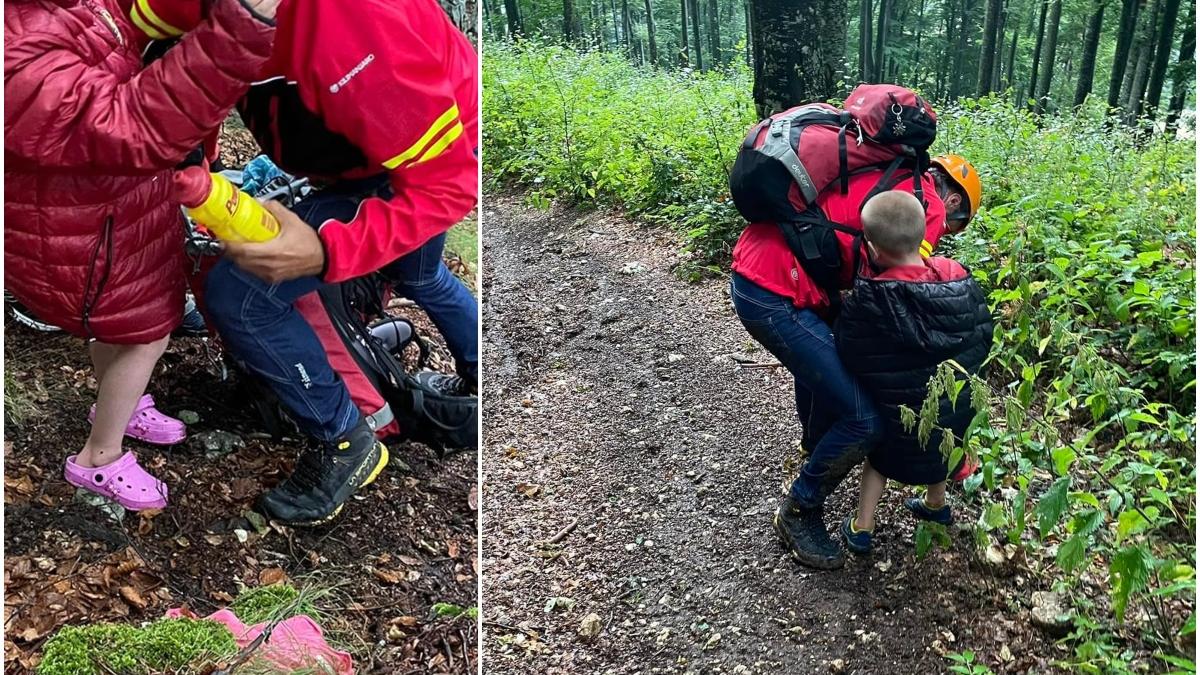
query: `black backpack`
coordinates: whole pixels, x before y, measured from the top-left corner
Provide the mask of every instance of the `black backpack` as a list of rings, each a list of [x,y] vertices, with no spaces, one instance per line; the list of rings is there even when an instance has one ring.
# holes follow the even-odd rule
[[[353,360],[356,373],[343,372],[346,366],[335,367],[356,400],[362,398],[356,387],[372,387],[385,403],[378,411],[361,410],[376,435],[388,440],[420,442],[440,452],[478,448],[478,397],[446,394],[428,384],[429,371],[424,371],[430,353],[427,345],[409,320],[389,316],[382,310],[389,293],[381,275],[375,274],[325,286],[319,291],[320,300],[334,328]],[[268,432],[277,437],[282,436],[284,429],[295,426],[270,389],[252,378],[246,378],[254,389],[252,397]],[[410,346],[417,349],[413,372],[405,363]]]

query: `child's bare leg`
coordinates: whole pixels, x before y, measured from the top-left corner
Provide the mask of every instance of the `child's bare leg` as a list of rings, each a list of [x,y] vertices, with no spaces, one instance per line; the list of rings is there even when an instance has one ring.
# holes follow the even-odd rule
[[[943,481],[928,486],[925,498],[925,504],[932,509],[940,509],[946,502],[946,493],[947,481]]]
[[[140,398],[144,393],[155,366],[166,348],[169,336],[152,343],[136,345],[120,345],[93,343],[91,350],[99,382],[95,419],[87,442],[74,462],[84,467],[104,466],[121,457],[125,430]]]
[[[863,464],[863,471],[860,486],[858,509],[853,524],[856,529],[873,531],[875,526],[875,514],[878,503],[886,487],[886,479],[883,475],[873,468],[869,460]]]

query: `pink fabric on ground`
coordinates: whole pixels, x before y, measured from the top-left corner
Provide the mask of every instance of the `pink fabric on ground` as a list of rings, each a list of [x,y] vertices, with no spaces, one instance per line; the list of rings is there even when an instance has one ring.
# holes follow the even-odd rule
[[[308,617],[303,615],[290,618],[277,624],[266,641],[255,654],[273,665],[288,669],[294,669],[318,667],[330,675],[355,675],[351,657],[348,653],[336,650],[325,641],[320,626]],[[266,622],[248,626],[238,619],[234,613],[226,608],[204,618],[224,624],[232,633],[240,650],[257,639],[267,626]],[[186,609],[169,609],[166,614],[167,618],[200,618]]]

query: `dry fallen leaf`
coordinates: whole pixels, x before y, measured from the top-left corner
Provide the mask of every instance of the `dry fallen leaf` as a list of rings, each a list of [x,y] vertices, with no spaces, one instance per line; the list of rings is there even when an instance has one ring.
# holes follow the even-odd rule
[[[377,568],[373,568],[373,573],[377,578],[386,583],[393,584],[398,584],[401,580],[401,574],[391,571]]]
[[[516,491],[527,498],[535,498],[538,494],[540,490],[540,486],[538,485],[521,482],[515,486]]]
[[[287,576],[284,570],[279,567],[271,567],[261,570],[259,576],[260,585],[267,586],[283,582],[287,580]]]
[[[580,625],[579,634],[586,639],[593,639],[601,632],[603,627],[601,617],[597,614],[593,612],[584,617]]]
[[[137,590],[131,586],[122,586],[120,589],[120,595],[129,603],[135,606],[139,609],[144,609],[147,604],[145,600]]]

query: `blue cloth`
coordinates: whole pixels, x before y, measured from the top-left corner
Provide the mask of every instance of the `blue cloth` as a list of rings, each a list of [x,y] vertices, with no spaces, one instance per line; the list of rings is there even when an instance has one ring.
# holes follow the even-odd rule
[[[357,424],[362,414],[354,407],[346,387],[333,370],[315,333],[293,305],[297,299],[321,287],[323,282],[312,276],[272,285],[222,259],[205,281],[208,310],[227,348],[242,365],[266,381],[303,429],[318,440],[335,440]],[[445,337],[462,375],[473,379],[478,368],[477,301],[440,260],[445,238],[441,235],[385,267],[384,271],[400,292],[426,310]],[[384,182],[364,181],[347,182],[313,194],[293,209],[305,221],[315,227],[331,218],[347,221],[352,219],[362,198],[388,190]]]
[[[839,359],[832,330],[818,315],[810,310],[796,308],[789,299],[761,288],[735,272],[730,287],[735,312],[750,334],[786,366],[795,379],[796,403],[806,439],[816,439],[815,443],[805,444],[810,448],[807,460],[791,488],[791,496],[802,507],[820,506],[880,439],[883,432],[883,421],[863,388],[847,371]]]
[[[244,168],[242,172],[242,182],[241,190],[251,195],[255,195],[268,183],[275,178],[287,175],[265,155],[259,155],[251,160]]]

